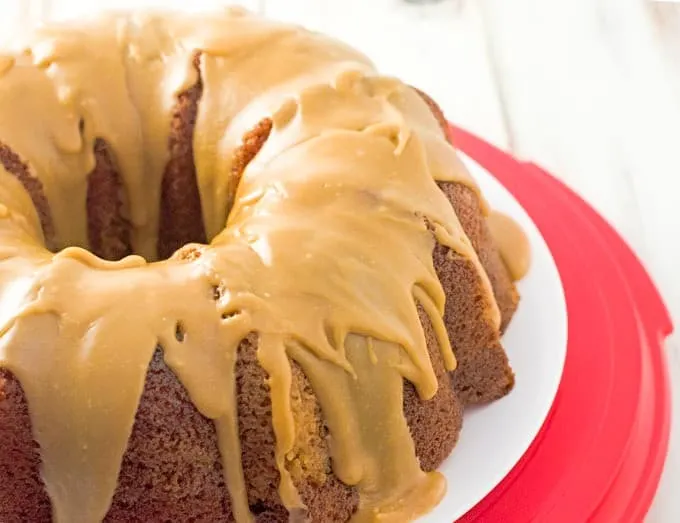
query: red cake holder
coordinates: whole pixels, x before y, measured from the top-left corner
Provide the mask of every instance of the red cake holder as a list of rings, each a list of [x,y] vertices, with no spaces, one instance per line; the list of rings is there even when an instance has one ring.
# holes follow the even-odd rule
[[[490,494],[458,521],[462,523],[519,523],[534,522],[567,523],[595,522],[610,523],[642,522],[649,508],[658,485],[667,452],[670,427],[670,391],[663,342],[672,330],[671,319],[656,288],[635,254],[607,222],[576,194],[552,176],[534,164],[522,163],[462,129],[451,126],[451,134],[456,147],[486,169],[510,191],[532,218],[549,246],[558,268],[564,289],[568,315],[568,348],[563,377],[551,411],[531,446],[515,467]]]

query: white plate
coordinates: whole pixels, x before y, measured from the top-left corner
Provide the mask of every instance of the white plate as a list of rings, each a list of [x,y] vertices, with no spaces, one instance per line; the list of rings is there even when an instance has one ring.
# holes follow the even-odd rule
[[[439,506],[425,517],[418,519],[419,523],[448,523],[462,516],[486,496],[507,474],[519,460],[531,444],[549,413],[561,379],[566,354],[567,338],[567,312],[561,281],[551,253],[535,225],[514,197],[492,176],[472,160],[461,155],[492,208],[510,215],[521,224],[530,241],[532,252],[532,266],[527,276],[519,284],[521,304],[504,337],[503,342],[516,375],[516,388],[506,397],[489,405],[466,411],[460,440],[453,453],[440,468],[448,483],[447,494]]]

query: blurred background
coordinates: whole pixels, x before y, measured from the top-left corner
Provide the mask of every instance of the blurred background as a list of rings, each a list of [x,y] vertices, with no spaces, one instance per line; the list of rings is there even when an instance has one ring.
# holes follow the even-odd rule
[[[619,229],[647,264],[670,306],[676,325],[680,324],[680,147],[680,4],[674,1],[626,0],[252,0],[230,2],[279,19],[291,21],[337,36],[364,51],[383,70],[425,90],[439,102],[451,120],[517,156],[541,164],[579,192]],[[0,45],[8,44],[31,26],[46,20],[78,16],[101,9],[148,6],[204,9],[226,4],[215,0],[0,0]],[[680,344],[677,335],[668,342],[675,389],[674,439],[665,477],[649,522],[680,522],[680,374]]]

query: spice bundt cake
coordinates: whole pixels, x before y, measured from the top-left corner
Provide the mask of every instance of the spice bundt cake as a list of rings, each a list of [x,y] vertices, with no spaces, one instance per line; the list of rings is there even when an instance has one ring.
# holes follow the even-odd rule
[[[124,13],[40,30],[23,53],[0,58],[0,522],[314,521],[411,521],[441,500],[446,484],[436,469],[457,443],[464,405],[495,400],[510,391],[514,379],[499,337],[517,307],[518,296],[508,269],[490,231],[486,204],[447,140],[442,113],[428,97],[394,79],[379,76],[366,58],[340,43],[320,35],[232,10],[217,14]]]

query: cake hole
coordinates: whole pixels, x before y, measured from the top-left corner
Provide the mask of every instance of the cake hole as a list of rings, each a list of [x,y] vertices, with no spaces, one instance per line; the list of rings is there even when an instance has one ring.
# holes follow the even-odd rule
[[[421,213],[417,212],[415,214],[417,218],[421,219],[424,223],[427,230],[433,235],[435,235],[436,231],[436,229],[435,225],[430,219],[430,218]]]
[[[234,318],[241,314],[241,312],[239,311],[232,311],[230,312],[223,312],[221,316],[222,320],[229,320]]]
[[[184,342],[186,334],[185,331],[183,324],[181,322],[177,322],[175,328],[175,337],[177,341],[181,343]]]
[[[263,513],[267,510],[267,506],[262,502],[258,502],[249,506],[250,509],[254,516],[255,515],[259,515]]]
[[[222,298],[223,294],[223,289],[219,286],[216,285],[212,287],[212,293],[213,299],[214,301],[218,301]]]
[[[204,224],[201,209],[201,200],[196,177],[193,144],[194,130],[203,91],[203,86],[199,70],[200,55],[196,55],[194,66],[200,75],[197,84],[179,96],[173,115],[169,145],[170,158],[162,179],[160,229],[157,248],[159,260],[166,259],[187,243],[209,243],[219,231],[213,230],[213,224]],[[243,171],[258,153],[268,138],[272,128],[272,121],[267,117],[242,136],[241,145],[235,150],[224,203],[228,213],[232,208]]]
[[[169,158],[163,178],[158,244],[155,252],[136,252],[133,243],[135,230],[130,218],[132,213],[128,195],[122,182],[114,150],[98,137],[95,142],[95,168],[88,174],[87,209],[87,227],[89,246],[92,253],[108,261],[119,260],[131,254],[141,254],[150,262],[169,259],[178,249],[183,251],[173,259],[191,262],[202,256],[202,250],[195,245],[209,243],[213,237],[207,237],[203,225],[200,199],[196,178],[193,149],[193,134],[202,92],[202,84],[199,76],[198,83],[176,100],[171,131],[172,139],[168,147]],[[39,215],[47,248],[55,252],[70,246],[57,241],[49,205],[40,180],[40,173],[32,173],[27,165],[9,148],[0,143],[0,165],[20,180],[27,190]],[[272,121],[266,117],[242,137],[242,142],[235,154],[227,198],[228,205],[234,200],[242,172],[259,152],[271,133]],[[82,134],[91,133],[89,119],[80,117],[73,122]],[[196,54],[194,66],[198,69],[199,55]]]

